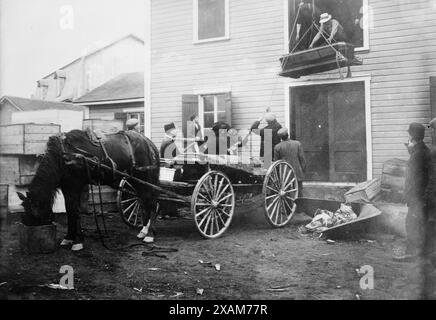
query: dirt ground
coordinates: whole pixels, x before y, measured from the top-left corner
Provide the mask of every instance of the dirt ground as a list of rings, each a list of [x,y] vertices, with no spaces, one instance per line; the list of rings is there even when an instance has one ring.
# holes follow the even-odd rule
[[[102,246],[96,233],[92,216],[83,217],[86,239],[84,251],[78,253],[62,248],[51,254],[25,255],[19,251],[17,227],[18,214],[9,214],[7,219],[2,221],[0,228],[0,299],[363,299],[416,299],[421,297],[425,282],[429,287],[436,279],[434,268],[419,262],[399,263],[392,260],[393,253],[403,247],[403,240],[387,234],[361,236],[353,240],[341,240],[329,245],[325,240],[304,236],[298,232],[298,226],[307,221],[307,216],[296,215],[291,224],[282,229],[273,229],[268,225],[258,203],[238,208],[229,230],[219,239],[205,240],[198,234],[192,219],[158,220],[156,245],[177,249],[177,252],[166,253],[167,258],[142,255],[146,247],[135,247],[121,251],[108,251]],[[109,235],[106,241],[110,247],[135,243],[136,232],[123,224],[117,214],[109,214],[107,220]],[[62,265],[71,265],[74,269],[74,290],[58,290],[40,286],[45,284],[58,283],[61,276],[59,270]],[[374,268],[374,289],[362,290],[359,285],[361,277],[356,270],[367,264]],[[59,242],[66,231],[65,215],[59,214],[57,218]],[[220,271],[214,268],[214,264],[220,264]],[[197,289],[204,289],[202,295],[197,293]]]

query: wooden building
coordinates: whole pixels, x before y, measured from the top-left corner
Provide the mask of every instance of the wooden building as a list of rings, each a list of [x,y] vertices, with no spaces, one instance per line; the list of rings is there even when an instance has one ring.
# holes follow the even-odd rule
[[[37,87],[33,98],[44,100],[59,101],[72,101],[84,95],[108,81],[123,73],[140,72],[144,72],[144,41],[134,35],[129,35],[96,49],[84,51],[82,56],[62,67],[54,71],[37,81]]]
[[[87,107],[89,111],[89,119],[111,120],[118,119],[125,121],[131,118],[137,118],[142,132],[144,132],[144,72],[130,73],[122,74],[96,88],[88,93],[75,100],[75,104]]]
[[[434,115],[436,101],[431,102],[431,77],[436,76],[435,34],[436,6],[433,0],[314,0],[315,6],[340,21],[349,37],[348,41],[356,46],[356,55],[363,59],[363,65],[351,67],[352,77],[341,79],[338,70],[309,75],[296,79],[277,76],[281,70],[279,58],[293,50],[296,44],[295,29],[299,0],[171,0],[165,1],[147,0],[149,22],[145,40],[147,71],[145,76],[146,131],[158,144],[162,136],[162,126],[172,120],[181,128],[189,114],[198,112],[205,128],[218,119],[229,119],[237,129],[247,129],[269,106],[278,117],[279,122],[292,129],[304,145],[309,165],[307,179],[316,183],[354,183],[380,176],[384,161],[393,158],[407,159],[408,155],[403,143],[408,140],[407,127],[410,122],[427,123]]]

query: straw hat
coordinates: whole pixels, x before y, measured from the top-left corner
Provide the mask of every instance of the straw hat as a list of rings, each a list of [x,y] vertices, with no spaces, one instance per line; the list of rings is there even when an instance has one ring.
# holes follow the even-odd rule
[[[321,13],[320,19],[320,23],[322,24],[327,22],[331,20],[332,19],[332,15],[331,15],[327,13],[323,13],[322,15]]]

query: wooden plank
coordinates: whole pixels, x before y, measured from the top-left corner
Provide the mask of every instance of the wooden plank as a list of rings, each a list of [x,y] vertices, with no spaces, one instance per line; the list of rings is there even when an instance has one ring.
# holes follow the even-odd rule
[[[17,156],[7,155],[0,155],[0,183],[5,184],[19,184],[20,180],[19,179],[20,174],[19,173],[19,160]]]
[[[0,184],[0,207],[4,208],[5,206],[7,209],[8,205],[8,193],[9,185],[7,184]]]

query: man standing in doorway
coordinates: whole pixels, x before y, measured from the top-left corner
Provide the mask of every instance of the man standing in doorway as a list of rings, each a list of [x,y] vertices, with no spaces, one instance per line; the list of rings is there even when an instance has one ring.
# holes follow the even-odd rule
[[[411,261],[424,253],[424,233],[426,225],[425,213],[426,201],[425,196],[427,189],[429,173],[430,151],[423,141],[425,133],[425,127],[419,123],[411,123],[408,130],[409,136],[409,143],[406,145],[410,156],[408,163],[408,167],[405,184],[405,195],[408,211],[406,218],[406,226],[407,240],[406,251],[403,256],[393,258],[398,261]]]
[[[293,140],[289,138],[289,134],[288,129],[282,128],[278,131],[278,135],[282,141],[274,147],[274,161],[283,160],[290,164],[293,168],[297,177],[298,185],[298,197],[302,198],[303,194],[303,187],[304,173],[306,169],[306,162],[302,145],[299,141]]]

